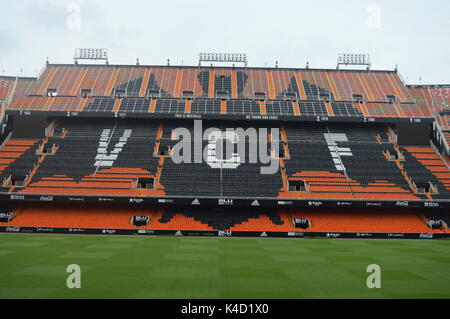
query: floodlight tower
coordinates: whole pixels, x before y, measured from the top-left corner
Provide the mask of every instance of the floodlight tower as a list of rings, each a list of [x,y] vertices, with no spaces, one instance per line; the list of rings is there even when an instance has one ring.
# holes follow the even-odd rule
[[[370,58],[369,54],[338,54],[337,65],[337,69],[339,69],[339,66],[342,65],[348,66],[349,65],[363,65],[367,67],[367,70],[370,70],[371,65]]]
[[[223,62],[240,63],[244,63],[245,67],[247,67],[248,60],[247,59],[247,55],[244,53],[211,53],[203,52],[199,54],[199,66],[200,68],[202,62]]]
[[[108,53],[106,48],[76,48],[75,50],[74,59],[74,63],[78,65],[78,60],[102,60],[106,61],[106,65],[108,65]]]

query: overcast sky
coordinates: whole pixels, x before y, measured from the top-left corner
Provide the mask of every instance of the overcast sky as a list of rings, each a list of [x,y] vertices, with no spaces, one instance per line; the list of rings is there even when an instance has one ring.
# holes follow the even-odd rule
[[[310,0],[306,1],[292,0],[176,0],[141,1],[131,0],[84,0],[80,1],[52,0],[0,0],[2,11],[0,22],[0,75],[12,75],[35,76],[42,70],[47,56],[51,63],[72,63],[75,47],[98,48],[108,48],[110,64],[134,64],[138,56],[142,64],[165,64],[168,57],[173,65],[198,65],[198,52],[235,52],[248,54],[249,66],[274,66],[277,59],[280,67],[305,67],[307,60],[313,68],[335,68],[338,53],[370,53],[373,69],[394,69],[396,64],[407,83],[419,83],[419,76],[422,84],[450,84],[450,78],[450,0],[372,0],[344,0],[340,1]]]

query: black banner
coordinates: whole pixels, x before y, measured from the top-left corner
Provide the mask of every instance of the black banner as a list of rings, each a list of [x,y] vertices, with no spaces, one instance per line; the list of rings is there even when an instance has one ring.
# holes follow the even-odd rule
[[[68,203],[108,203],[138,205],[169,206],[203,206],[226,207],[314,207],[377,208],[422,208],[429,209],[450,208],[450,200],[423,201],[421,200],[412,201],[400,200],[396,201],[388,200],[384,201],[358,200],[321,200],[270,198],[228,198],[206,197],[137,197],[105,196],[86,196],[64,195],[42,195],[17,193],[11,194],[2,193],[0,196],[0,201],[29,202],[45,202]]]
[[[73,111],[42,111],[20,110],[7,110],[7,115],[33,116],[40,115],[44,115],[48,117],[71,117],[94,118],[144,118],[167,119],[210,119],[214,120],[218,119],[231,120],[264,120],[275,121],[279,120],[291,122],[351,122],[362,123],[362,122],[373,123],[432,123],[435,118],[402,118],[380,117],[371,117],[367,118],[361,117],[348,117],[308,116],[264,115],[245,115],[223,114],[196,114],[174,113],[150,113],[146,112],[142,113],[130,112],[91,112],[85,111],[81,112]]]
[[[118,229],[96,228],[63,228],[41,227],[2,226],[0,226],[0,232],[7,233],[44,233],[67,234],[115,235],[149,235],[162,236],[166,235],[173,236],[196,236],[219,237],[255,237],[288,238],[323,238],[338,239],[342,238],[381,239],[433,239],[450,238],[450,233],[385,233],[355,232],[283,232],[261,231],[233,231],[221,230],[217,231],[199,230],[168,230],[136,229]]]

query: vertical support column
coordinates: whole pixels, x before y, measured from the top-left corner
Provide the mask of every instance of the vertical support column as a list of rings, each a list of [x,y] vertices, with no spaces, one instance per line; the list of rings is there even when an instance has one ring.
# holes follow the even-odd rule
[[[341,100],[340,95],[336,86],[333,76],[331,72],[327,72],[327,77],[329,82],[332,89],[332,91],[334,98],[336,101]]]
[[[265,101],[259,101],[260,111],[261,115],[267,115]]]
[[[237,99],[238,92],[237,85],[237,77],[236,70],[232,70],[231,77],[231,82],[232,86],[231,88],[232,92],[231,93],[232,99]]]
[[[122,99],[117,98],[116,97],[115,102],[113,109],[113,112],[116,113],[119,111]]]
[[[178,69],[177,71],[176,86],[175,84],[174,97],[176,98],[180,98],[181,94],[181,85],[183,73],[183,69]]]
[[[87,103],[88,99],[89,98],[82,98],[77,109],[78,112],[82,112],[84,109]]]
[[[139,97],[145,97],[149,79],[151,72],[151,68],[147,68],[145,71],[144,77],[141,86],[139,94]]]
[[[389,81],[393,87],[399,100],[399,101],[404,102],[406,101],[406,98],[401,89],[397,84],[396,82],[397,82],[395,78],[394,79],[395,75],[392,73],[388,73],[387,76],[389,80]]]
[[[301,114],[298,103],[297,101],[293,101],[292,103],[293,107],[294,115],[299,116],[301,116]]]
[[[275,95],[275,90],[273,82],[273,76],[272,71],[266,71],[266,75],[268,86],[269,94],[269,98],[270,100],[274,100],[276,96]]]
[[[367,101],[373,101],[373,96],[367,83],[361,73],[358,73],[358,77],[360,81],[365,92]]]
[[[325,102],[326,109],[327,111],[327,115],[330,117],[334,117],[334,112],[333,110],[330,102]]]
[[[106,89],[105,94],[107,96],[111,96],[112,90],[116,81],[119,71],[119,69],[117,68],[115,68],[108,83],[108,85]]]
[[[163,128],[164,126],[162,121],[161,121],[159,126],[158,129],[156,137],[156,140],[160,140],[163,134]]]
[[[284,123],[280,123],[280,129],[281,137],[283,144],[283,150],[284,148],[286,158],[290,158],[290,154],[289,153],[287,136],[285,128]],[[283,191],[288,191],[289,189],[289,185],[287,176],[286,172],[285,163],[283,158],[280,158],[281,175],[283,183]],[[277,157],[280,154],[276,154]]]
[[[53,70],[51,70],[49,75],[41,86],[38,92],[39,95],[44,95],[46,90],[57,72],[58,68],[57,67],[53,67]]]
[[[220,114],[227,114],[227,102],[226,100],[222,100],[221,103]]]
[[[208,98],[214,98],[215,93],[214,95],[215,78],[215,73],[213,70],[209,71],[209,77],[208,94]]]
[[[298,91],[299,89],[300,99],[303,100],[307,100],[306,94],[304,88],[301,76],[299,71],[296,71],[295,74],[295,78],[297,83]]]
[[[186,100],[185,105],[185,113],[187,114],[191,113],[191,108],[192,100]]]
[[[69,93],[73,96],[77,95],[79,92],[81,84],[84,79],[87,72],[87,68],[83,68],[77,78],[74,86],[71,92]]]
[[[154,156],[159,156],[159,160],[157,169],[155,177],[155,188],[160,189],[164,187],[160,184],[160,180],[163,168],[165,158],[163,155],[159,155],[158,152],[159,152],[160,140],[163,134],[163,129],[164,125],[162,121],[161,121],[157,131],[155,148],[154,152]]]
[[[157,100],[155,99],[151,99],[151,101],[148,112],[150,113],[154,113],[156,105]]]
[[[364,103],[360,103],[353,106],[357,109],[359,108],[363,114],[365,118],[370,116],[368,111]]]

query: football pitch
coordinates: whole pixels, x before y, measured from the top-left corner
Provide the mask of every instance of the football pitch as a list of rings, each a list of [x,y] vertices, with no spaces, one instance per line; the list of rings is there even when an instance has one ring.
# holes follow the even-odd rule
[[[450,240],[378,240],[239,238],[112,236],[26,234],[0,234],[0,298],[262,298],[450,298]],[[368,289],[366,279],[371,274],[366,271],[369,264],[378,264],[381,269],[381,288]],[[81,288],[68,289],[66,282],[69,275],[65,270],[69,264],[79,264]]]

